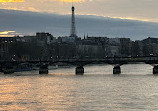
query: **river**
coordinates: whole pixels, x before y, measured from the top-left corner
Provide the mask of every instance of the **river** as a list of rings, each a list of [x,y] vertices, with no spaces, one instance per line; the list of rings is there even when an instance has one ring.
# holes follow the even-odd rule
[[[129,64],[121,66],[122,74],[120,75],[112,75],[112,69],[113,67],[109,65],[95,65],[85,66],[85,74],[82,76],[75,76],[75,67],[54,69],[49,71],[49,75],[39,75],[37,71],[24,72],[20,73],[16,73],[12,75],[8,75],[0,74],[0,111],[158,111],[158,76],[154,76],[152,73],[152,66],[145,64]]]

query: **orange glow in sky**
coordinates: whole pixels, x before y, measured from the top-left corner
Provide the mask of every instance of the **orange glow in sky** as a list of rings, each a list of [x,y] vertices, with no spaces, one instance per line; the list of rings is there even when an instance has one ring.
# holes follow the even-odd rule
[[[0,2],[23,2],[25,0],[0,0]]]
[[[116,18],[131,19],[145,21],[158,22],[158,15],[156,11],[157,9],[158,11],[157,3],[158,5],[158,0],[0,0],[0,9],[14,10],[27,11],[38,12],[42,12],[62,14],[69,14],[72,12],[70,11],[71,5],[74,5],[76,9],[76,14],[83,15],[88,15],[86,14],[92,15]],[[74,3],[74,4],[72,3],[73,1]]]
[[[2,34],[4,34],[14,33],[16,31],[2,31],[4,32],[0,32],[0,36]]]
[[[85,0],[60,0],[58,1],[67,2],[81,2]]]

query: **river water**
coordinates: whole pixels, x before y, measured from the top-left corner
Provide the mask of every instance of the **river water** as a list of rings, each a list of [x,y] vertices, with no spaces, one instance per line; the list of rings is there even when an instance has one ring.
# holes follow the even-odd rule
[[[16,73],[12,75],[6,75],[0,74],[0,111],[158,111],[158,76],[154,76],[152,73],[152,66],[145,64],[130,64],[121,66],[122,71],[121,75],[114,76],[112,73],[112,66],[108,65],[97,65],[85,66],[85,76],[75,76],[75,67],[54,69],[49,71],[49,75],[39,75],[37,71],[33,71],[20,73]]]

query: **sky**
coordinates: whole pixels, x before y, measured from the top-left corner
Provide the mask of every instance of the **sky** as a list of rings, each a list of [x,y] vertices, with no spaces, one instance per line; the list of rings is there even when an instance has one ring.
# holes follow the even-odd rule
[[[138,20],[149,21],[158,22],[158,18],[157,9],[158,11],[157,3],[158,5],[158,0],[73,0],[74,4],[77,9],[77,14],[86,15],[95,15],[108,17],[117,18],[124,18]],[[72,0],[4,0],[0,0],[1,3],[0,4],[1,9],[8,9],[21,10],[28,11],[45,12],[52,13],[67,14],[71,13],[70,10],[69,10],[72,4],[71,2]]]
[[[102,22],[106,23],[109,25],[105,26],[101,25],[102,27],[97,31],[97,28],[92,30],[90,30],[90,29],[92,24],[88,24],[89,26],[83,26],[88,28],[83,31],[81,25],[82,24],[76,24],[78,29],[77,31],[80,36],[84,33],[88,33],[92,35],[93,34],[91,31],[95,31],[98,33],[94,33],[103,36],[101,35],[110,35],[109,33],[114,31],[108,31],[111,30],[116,30],[117,27],[117,29],[112,36],[127,36],[132,35],[131,33],[137,33],[137,36],[154,36],[158,35],[155,30],[158,30],[157,23],[158,25],[158,16],[157,12],[158,10],[157,3],[158,5],[158,0],[73,0],[73,4],[76,8],[75,12],[77,16],[78,16],[80,21],[76,21],[76,22],[81,23],[82,19],[88,19],[89,23],[94,22],[94,20],[96,24]],[[65,29],[64,30],[66,31],[54,29],[56,32],[50,30],[50,26],[44,29],[47,31],[51,31],[50,32],[54,33],[55,36],[63,35],[65,34],[69,35],[69,29],[70,23],[69,19],[71,12],[72,0],[0,0],[0,13],[3,18],[3,22],[5,22],[5,28],[1,26],[0,29],[0,35],[15,34],[21,34],[21,35],[34,33],[32,31],[28,32],[26,32],[22,31],[22,29],[27,31],[25,26],[19,28],[15,27],[8,27],[14,24],[18,24],[18,22],[19,21],[13,20],[17,18],[13,16],[20,16],[21,19],[28,14],[28,15],[33,18],[37,18],[33,15],[44,15],[48,17],[42,20],[43,23],[46,19],[52,17],[53,20],[52,23],[56,20],[54,19],[56,16],[61,17],[66,17],[68,18],[64,20],[68,22],[68,23],[65,22],[64,26],[67,25]],[[141,24],[141,28],[142,28],[140,32],[135,32],[137,29],[133,28],[132,30],[130,26],[140,27],[140,23],[145,25],[143,28]],[[123,26],[124,26],[124,29],[121,27],[116,26],[117,24],[113,28],[114,24],[115,23],[108,22],[106,21],[112,21],[112,22],[116,21],[122,23],[118,25]],[[122,24],[125,24],[128,22],[134,24],[127,25],[126,27]],[[126,34],[125,32],[124,32],[127,27],[130,33]],[[28,21],[27,17],[26,17],[23,25],[27,23]],[[105,33],[106,30],[102,31],[104,27],[104,29],[109,28],[107,27],[111,28]],[[63,27],[60,22],[59,22],[58,26],[62,26],[60,29]],[[146,30],[150,31],[149,33],[145,34]],[[7,21],[6,18],[7,16],[11,16],[11,18],[7,18]],[[4,11],[5,12],[6,13],[3,17]],[[124,34],[118,34],[118,32]],[[109,23],[113,24],[111,26]],[[0,20],[0,24],[1,22],[2,20]],[[38,30],[41,31],[42,29]],[[146,25],[149,24],[151,25]],[[30,28],[29,26],[28,29]],[[37,30],[32,30],[35,31]],[[144,30],[143,32],[141,31]]]

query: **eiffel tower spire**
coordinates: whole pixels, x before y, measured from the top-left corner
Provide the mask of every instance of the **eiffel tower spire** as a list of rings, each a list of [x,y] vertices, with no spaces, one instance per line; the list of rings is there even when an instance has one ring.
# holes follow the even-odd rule
[[[71,28],[70,37],[77,37],[76,32],[75,19],[75,8],[76,7],[72,6],[72,13],[71,24]]]

